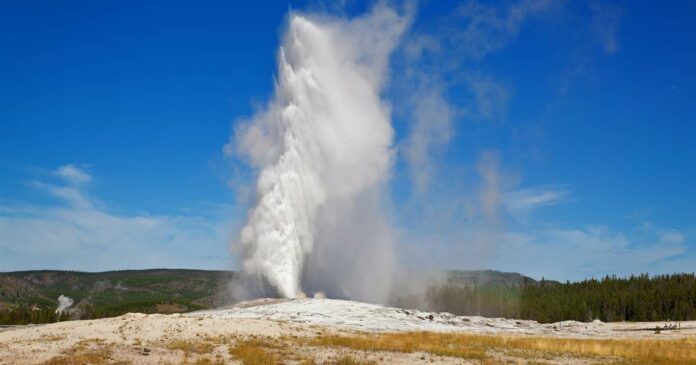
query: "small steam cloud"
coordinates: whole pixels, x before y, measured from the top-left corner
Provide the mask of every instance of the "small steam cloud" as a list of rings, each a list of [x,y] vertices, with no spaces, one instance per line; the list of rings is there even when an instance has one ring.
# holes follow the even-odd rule
[[[61,294],[58,298],[58,302],[59,304],[55,312],[55,313],[59,315],[62,314],[72,307],[75,301],[71,298]]]
[[[239,242],[243,252],[244,287],[251,295],[268,294],[271,290],[284,297],[304,296],[304,292],[321,292],[331,296],[383,302],[388,294],[390,276],[395,262],[392,233],[382,207],[381,194],[393,163],[393,134],[389,105],[380,98],[388,68],[389,56],[408,24],[408,18],[383,5],[377,5],[370,13],[350,20],[332,17],[291,13],[278,55],[277,81],[274,96],[265,109],[239,125],[224,152],[240,154],[257,171],[256,204],[249,212],[247,224],[241,231]]]

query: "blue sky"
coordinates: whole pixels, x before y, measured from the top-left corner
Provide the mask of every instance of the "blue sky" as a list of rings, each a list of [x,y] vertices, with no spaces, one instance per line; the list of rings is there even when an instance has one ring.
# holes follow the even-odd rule
[[[489,268],[570,280],[616,273],[692,271],[696,268],[696,146],[696,30],[692,23],[696,6],[689,2],[528,1],[428,1],[393,5],[411,17],[411,25],[394,54],[384,99],[391,102],[397,159],[392,172],[389,201],[407,264],[454,268]],[[153,267],[234,268],[238,264],[229,246],[246,216],[249,173],[242,163],[224,156],[222,150],[236,121],[251,115],[272,96],[276,53],[288,9],[350,17],[360,15],[373,5],[353,2],[338,6],[315,2],[155,2],[126,4],[118,1],[24,1],[0,3],[0,270],[55,269],[98,270]]]

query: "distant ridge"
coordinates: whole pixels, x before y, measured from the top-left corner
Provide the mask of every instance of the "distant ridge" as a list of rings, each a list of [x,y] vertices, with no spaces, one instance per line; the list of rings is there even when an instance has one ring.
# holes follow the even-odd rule
[[[47,316],[55,310],[58,304],[58,296],[64,295],[74,299],[75,303],[71,318],[94,318],[118,315],[129,312],[164,313],[178,312],[209,308],[231,301],[228,284],[235,272],[221,271],[178,269],[146,269],[144,270],[124,270],[100,272],[91,272],[48,270],[32,270],[0,273],[0,314],[20,310],[39,312],[34,314]]]
[[[539,281],[519,273],[511,272],[504,272],[493,270],[447,270],[447,278],[450,283],[454,284],[495,285],[503,285],[520,287],[526,284],[539,284]],[[545,280],[545,283],[552,285],[561,283],[553,280]]]
[[[0,311],[6,311],[19,306],[35,306],[42,308],[55,310],[58,304],[57,297],[64,295],[74,299],[77,305],[82,305],[87,310],[112,314],[136,310],[144,312],[160,312],[162,308],[181,311],[211,308],[234,301],[229,290],[228,282],[237,274],[233,271],[155,268],[139,270],[123,270],[96,272],[53,270],[34,270],[7,272],[0,273]],[[490,270],[471,271],[459,270],[449,270],[447,274],[448,281],[457,285],[476,285],[499,284],[514,286],[520,286],[526,282],[537,282],[531,278],[515,273],[507,273]]]
[[[418,309],[462,315],[532,319],[542,322],[555,322],[564,320],[590,321],[597,319],[608,321],[696,320],[696,276],[692,274],[652,275],[644,274],[620,279],[614,276],[571,283],[561,283],[551,280],[536,280],[522,274],[489,270],[449,270],[442,276],[424,274],[415,291],[403,290],[395,288],[388,304],[399,308]],[[149,269],[93,272],[37,270],[0,273],[0,324],[52,323],[57,320],[111,317],[131,312],[156,313],[170,313],[215,308],[236,302],[232,295],[230,282],[237,272],[181,269]],[[59,318],[55,313],[60,295],[70,297],[75,303]]]

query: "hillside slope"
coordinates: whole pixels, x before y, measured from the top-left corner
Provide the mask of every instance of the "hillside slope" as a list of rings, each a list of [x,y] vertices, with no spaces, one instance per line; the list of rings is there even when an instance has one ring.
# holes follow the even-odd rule
[[[157,313],[169,313],[211,308],[235,302],[228,287],[236,272],[176,269],[152,269],[148,270],[131,270],[91,273],[87,272],[44,270],[0,273],[0,324],[51,322],[56,320],[54,312],[58,305],[58,297],[62,295],[72,298],[75,303],[66,319],[85,319],[115,316],[130,312]],[[519,288],[525,283],[535,283],[534,279],[515,273],[505,273],[494,271],[458,271],[447,272],[447,283],[455,287],[505,286],[511,288]]]
[[[394,307],[425,310],[433,312],[447,312],[457,315],[530,319],[545,323],[567,320],[588,321],[599,319],[606,322],[623,321],[641,321],[696,320],[696,275],[687,273],[651,276],[643,274],[626,278],[608,277],[571,283],[561,283],[549,280],[538,281],[520,274],[491,271],[449,271],[442,275],[423,274],[415,284],[407,280],[407,286],[395,286],[388,304]],[[235,302],[230,290],[230,283],[236,274],[230,271],[152,269],[94,273],[55,271],[32,271],[0,273],[0,324],[45,323],[68,319],[87,319],[111,317],[131,312],[154,313],[170,313],[215,308]],[[59,318],[55,313],[61,294],[74,299],[74,305]]]
[[[228,284],[235,273],[226,271],[184,270],[178,269],[153,269],[149,270],[133,270],[93,273],[65,271],[29,271],[0,273],[0,320],[4,323],[16,323],[27,311],[34,321],[46,322],[58,306],[58,296],[64,295],[73,299],[75,303],[68,318],[97,318],[118,315],[130,312],[161,313],[181,312],[214,307],[231,301]],[[9,318],[14,311],[15,318]]]

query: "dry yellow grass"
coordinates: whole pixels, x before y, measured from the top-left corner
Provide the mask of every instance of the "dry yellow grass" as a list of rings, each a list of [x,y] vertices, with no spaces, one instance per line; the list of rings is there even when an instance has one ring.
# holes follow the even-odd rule
[[[166,348],[170,350],[180,350],[187,354],[193,353],[198,354],[207,354],[211,353],[215,345],[207,340],[175,340],[167,344]]]
[[[631,362],[635,362],[643,364],[696,364],[696,338],[670,339],[574,339],[539,337],[503,336],[496,337],[490,336],[490,338],[484,341],[492,346],[557,353],[567,353],[582,356],[616,357]]]
[[[269,344],[266,342],[258,340],[249,340],[238,343],[235,347],[230,350],[230,354],[234,356],[236,359],[241,360],[244,365],[276,365],[280,363],[278,356],[268,350]]]
[[[696,364],[696,338],[668,339],[587,339],[508,335],[485,335],[427,332],[412,332],[408,333],[364,333],[340,335],[320,334],[316,337],[299,337],[295,336],[269,337],[254,336],[245,339],[233,336],[201,337],[184,340],[164,341],[153,347],[184,352],[183,362],[202,365],[226,363],[233,358],[247,365],[274,365],[285,363],[312,365],[317,361],[308,355],[318,350],[336,356],[327,363],[343,365],[370,365],[376,362],[365,360],[377,356],[371,353],[381,351],[397,353],[425,352],[433,355],[475,360],[481,364],[514,363],[546,363],[550,360],[557,363],[583,359],[593,363],[609,363],[625,365],[642,364],[665,364],[669,365]],[[50,365],[118,363],[118,358],[124,359],[123,349],[99,339],[82,340],[44,364]],[[400,354],[391,354],[388,358],[403,359]]]
[[[120,362],[112,359],[113,352],[111,346],[103,343],[103,341],[81,341],[71,348],[64,351],[62,355],[54,357],[45,362],[44,365],[85,365],[89,364],[93,365],[106,364],[126,364],[126,362]]]
[[[213,360],[206,358],[200,358],[193,363],[193,365],[224,365],[225,363],[224,361],[220,360]]]
[[[451,338],[444,337],[442,334],[424,332],[408,333],[350,336],[327,336],[311,339],[309,341],[309,345],[316,346],[336,346],[345,347],[357,350],[368,351],[395,351],[408,353],[418,351],[423,351],[442,356],[450,356],[471,359],[475,359],[482,360],[486,358],[486,348],[474,345],[460,346],[454,345]]]
[[[68,336],[64,335],[43,335],[40,337],[40,341],[44,342],[48,342],[59,341],[64,339]]]
[[[412,332],[410,333],[364,334],[352,336],[327,336],[305,340],[309,346],[336,346],[365,351],[388,351],[407,352],[422,351],[437,355],[482,360],[490,360],[495,353],[509,354],[513,357],[532,358],[556,357],[569,355],[579,357],[600,357],[629,363],[650,364],[696,364],[696,339],[690,338],[665,340],[659,339],[584,339],[491,335],[460,334],[425,332]]]
[[[189,363],[192,356],[195,360],[195,364],[210,364],[214,362],[206,357],[206,356],[210,354],[216,346],[208,337],[204,339],[190,340],[175,340],[170,342],[165,345],[166,349],[174,351],[183,351],[183,363]]]
[[[377,365],[377,363],[373,361],[359,360],[347,355],[339,358],[335,360],[332,364],[337,365]]]

